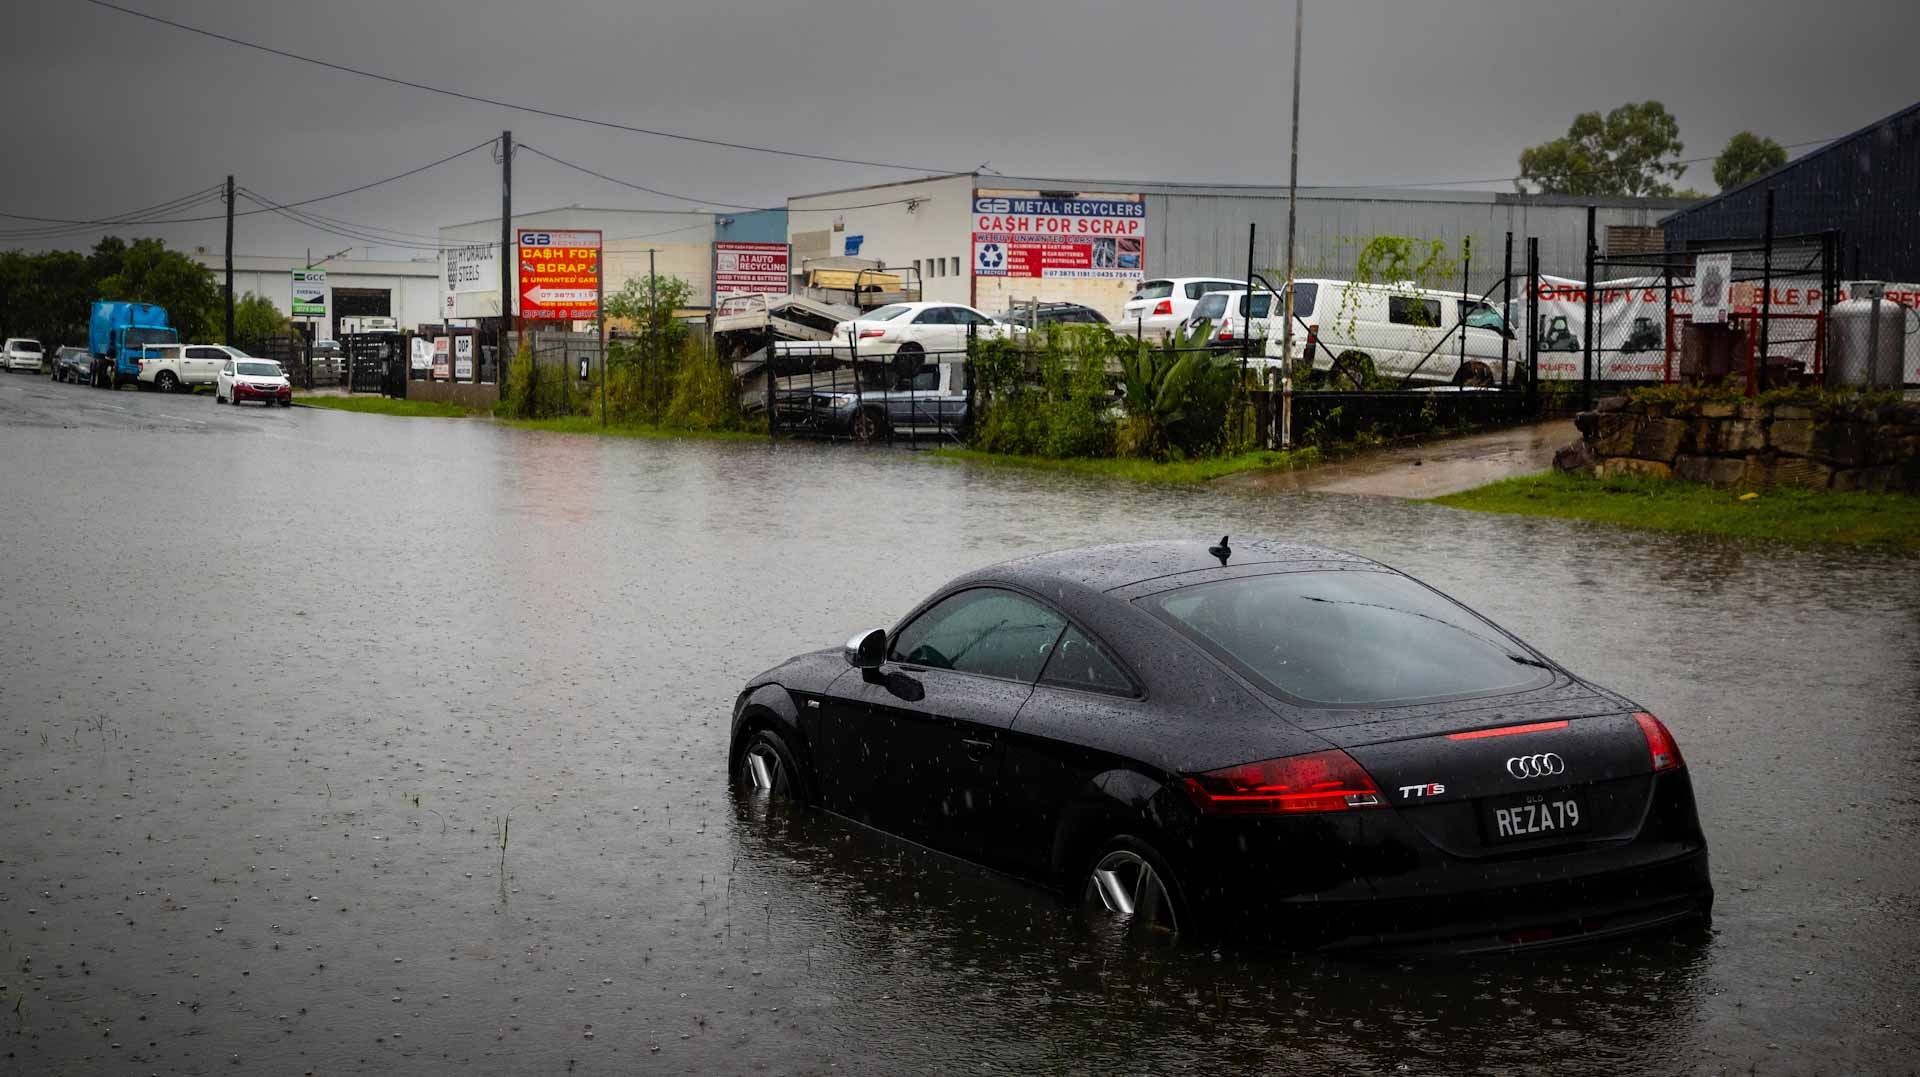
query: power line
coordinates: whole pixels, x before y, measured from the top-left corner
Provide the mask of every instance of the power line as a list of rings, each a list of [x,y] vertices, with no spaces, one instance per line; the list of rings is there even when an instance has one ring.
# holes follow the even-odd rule
[[[275,202],[265,196],[246,188],[241,188],[238,194],[262,208],[256,212],[270,212],[308,228],[327,234],[355,240],[368,245],[437,252],[449,249],[451,245],[439,243],[422,243],[385,234],[373,227],[327,218],[321,218],[308,212]]]
[[[525,142],[518,142],[517,148],[527,151],[552,162],[585,174],[628,188],[672,199],[699,204],[739,210],[757,210],[753,206],[701,198],[666,191],[614,177],[557,157],[540,150]]]
[[[18,220],[42,222],[42,226],[0,231],[0,237],[26,236],[38,233],[63,233],[71,230],[125,224],[151,223],[155,215],[176,212],[203,204],[221,192],[223,185],[214,185],[198,191],[152,206],[100,218],[81,220],[0,212],[0,216]]]
[[[226,214],[179,217],[154,217],[142,211],[134,214],[88,220],[38,217],[0,212],[0,217],[56,222],[67,227],[53,227],[0,234],[0,238],[25,239],[44,239],[120,226],[140,226],[197,223],[225,220]],[[283,203],[272,202],[261,197],[261,208],[235,211],[235,216],[249,216],[279,211],[336,199],[417,175],[496,144],[498,140],[491,138],[460,151],[396,174],[331,193]],[[178,213],[223,198],[224,183],[206,189],[198,194],[148,209]]]
[[[396,77],[317,58],[254,42],[132,9],[104,0],[86,0],[99,7],[212,39],[341,72],[470,102],[625,132],[706,145],[809,160],[915,172],[950,173],[955,170],[842,157],[754,145],[635,126],[472,94]]]

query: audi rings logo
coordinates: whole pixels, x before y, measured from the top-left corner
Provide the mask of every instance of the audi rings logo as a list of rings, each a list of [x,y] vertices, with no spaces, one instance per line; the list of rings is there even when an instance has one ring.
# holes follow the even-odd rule
[[[1566,766],[1565,762],[1556,752],[1510,757],[1505,764],[1507,772],[1516,779],[1526,779],[1560,775],[1565,772]]]

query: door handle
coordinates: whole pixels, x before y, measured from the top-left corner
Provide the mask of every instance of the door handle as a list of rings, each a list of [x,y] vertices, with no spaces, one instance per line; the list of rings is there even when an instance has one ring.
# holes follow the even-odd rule
[[[968,757],[972,760],[978,761],[984,758],[994,747],[993,743],[989,741],[969,738],[965,738],[962,742],[965,747]]]

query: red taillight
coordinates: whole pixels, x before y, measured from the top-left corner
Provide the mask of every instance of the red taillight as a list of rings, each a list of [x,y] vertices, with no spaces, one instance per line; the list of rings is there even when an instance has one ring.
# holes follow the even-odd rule
[[[1214,815],[1253,815],[1341,811],[1385,806],[1377,786],[1363,768],[1342,750],[1334,750],[1251,763],[1184,778],[1183,789],[1203,813]]]
[[[1653,771],[1657,772],[1682,766],[1684,762],[1676,742],[1667,728],[1654,715],[1644,712],[1636,712],[1632,716],[1640,728],[1647,742]]]
[[[1223,327],[1218,334],[1217,339],[1223,341],[1233,340],[1234,336],[1232,329]]]
[[[1171,315],[1173,312],[1170,300],[1164,299],[1157,303],[1151,313],[1156,316],[1163,315]]]
[[[878,338],[884,336],[885,331],[881,329],[866,329],[860,331],[858,335],[859,339],[867,339]]]
[[[1306,342],[1309,346],[1317,344],[1317,340],[1318,328],[1317,324],[1309,324]]]

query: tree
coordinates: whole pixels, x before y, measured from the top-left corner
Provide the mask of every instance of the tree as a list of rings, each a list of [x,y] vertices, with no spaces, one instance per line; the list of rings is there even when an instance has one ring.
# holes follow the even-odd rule
[[[283,335],[288,331],[288,319],[270,299],[248,291],[235,302],[235,334],[237,341],[224,342],[230,344],[241,342],[253,345],[272,337]]]
[[[1787,159],[1786,152],[1782,146],[1770,138],[1743,131],[1732,137],[1714,164],[1713,177],[1723,191],[1754,180],[1784,165]]]
[[[1658,100],[1623,105],[1604,115],[1591,111],[1577,116],[1565,137],[1524,150],[1519,158],[1521,190],[1529,182],[1546,193],[1582,196],[1664,196],[1672,194],[1670,179],[1678,178],[1686,168],[1677,160],[1683,149],[1676,120]]]
[[[169,250],[158,239],[139,239],[123,247],[118,268],[99,282],[97,299],[147,302],[164,307],[183,341],[207,341],[217,334],[215,326],[224,320],[223,301],[209,270],[181,252]],[[108,246],[109,241],[103,240],[95,255]]]

